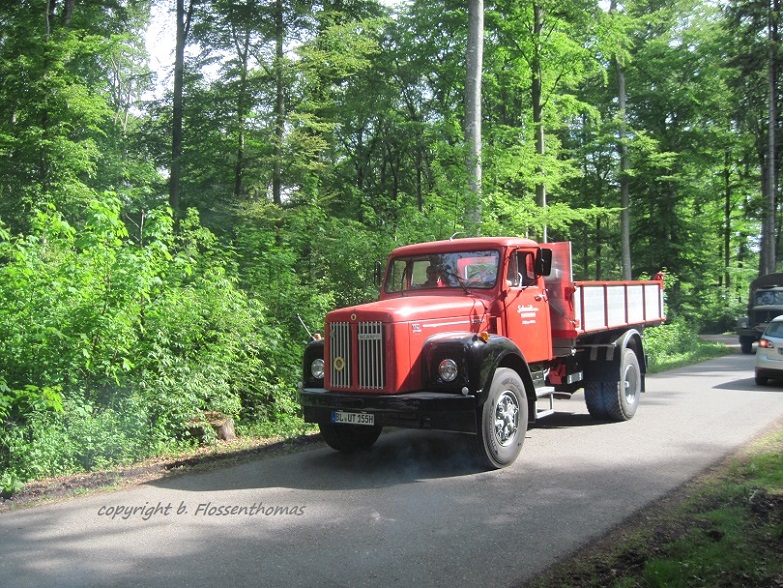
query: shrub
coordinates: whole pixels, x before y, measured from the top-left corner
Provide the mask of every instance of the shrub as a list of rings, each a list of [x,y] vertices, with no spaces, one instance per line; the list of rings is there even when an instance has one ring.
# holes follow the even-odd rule
[[[292,385],[283,390],[275,367],[285,340],[277,328],[267,324],[265,304],[239,288],[231,254],[222,249],[213,234],[201,227],[196,214],[189,214],[175,235],[171,213],[160,209],[147,213],[137,235],[131,236],[120,218],[120,202],[110,196],[91,203],[87,223],[77,231],[52,209],[39,213],[32,234],[14,238],[4,231],[0,236],[0,326],[0,466],[6,473],[0,482],[5,489],[32,478],[92,469],[136,460],[188,441],[186,422],[205,410],[217,410],[239,419],[291,414]]]
[[[660,371],[722,355],[727,352],[727,347],[706,343],[699,338],[699,328],[692,325],[683,319],[677,319],[671,322],[645,331],[645,348],[648,358],[649,369],[653,372]]]

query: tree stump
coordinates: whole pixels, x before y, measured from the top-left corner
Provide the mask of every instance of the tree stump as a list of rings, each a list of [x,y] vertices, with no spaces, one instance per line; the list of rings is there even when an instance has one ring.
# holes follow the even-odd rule
[[[232,418],[218,411],[204,411],[201,417],[197,417],[188,421],[188,429],[191,435],[202,443],[204,442],[207,436],[205,427],[208,425],[212,428],[218,440],[232,440],[236,439],[236,435]]]

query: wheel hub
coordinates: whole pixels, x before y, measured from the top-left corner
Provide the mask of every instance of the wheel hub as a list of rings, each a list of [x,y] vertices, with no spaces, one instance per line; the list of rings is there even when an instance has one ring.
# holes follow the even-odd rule
[[[634,403],[636,396],[636,392],[638,385],[638,381],[636,376],[636,372],[629,367],[627,367],[625,371],[623,384],[625,396],[628,403]]]
[[[519,406],[516,397],[509,392],[504,392],[500,397],[496,406],[495,413],[495,435],[496,439],[501,446],[506,446],[510,444],[514,438],[517,432],[519,424]]]

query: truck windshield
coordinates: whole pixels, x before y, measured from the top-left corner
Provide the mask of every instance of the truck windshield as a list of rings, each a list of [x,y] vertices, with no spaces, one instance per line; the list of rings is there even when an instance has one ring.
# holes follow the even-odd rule
[[[783,290],[764,290],[755,292],[755,305],[776,305],[778,306],[783,305]]]
[[[471,251],[398,258],[393,259],[388,268],[385,291],[391,293],[412,290],[422,290],[440,288],[456,288],[489,289],[494,287],[497,282],[499,259],[499,252],[490,250],[484,251]]]

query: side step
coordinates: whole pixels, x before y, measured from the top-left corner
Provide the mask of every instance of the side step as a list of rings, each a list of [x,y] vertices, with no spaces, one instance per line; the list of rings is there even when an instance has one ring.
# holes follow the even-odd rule
[[[537,400],[546,399],[548,406],[543,407],[539,407],[537,401],[536,405],[536,413],[533,418],[536,420],[550,416],[555,413],[554,406],[554,398],[570,398],[571,394],[556,391],[553,386],[543,386],[536,389]]]

